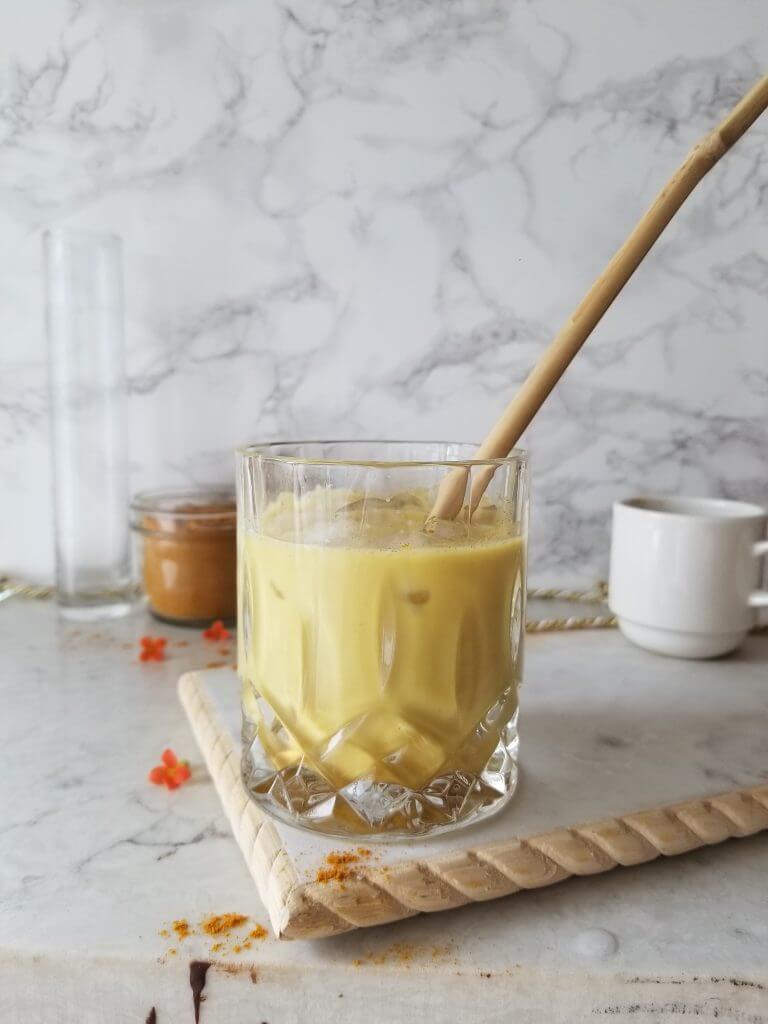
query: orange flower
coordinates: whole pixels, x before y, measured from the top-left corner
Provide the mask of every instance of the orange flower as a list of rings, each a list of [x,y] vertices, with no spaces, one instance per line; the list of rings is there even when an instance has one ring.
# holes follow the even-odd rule
[[[231,634],[225,627],[222,620],[216,620],[202,633],[205,639],[213,641],[222,641],[230,638]]]
[[[156,785],[164,785],[170,790],[178,788],[191,777],[191,771],[187,760],[179,761],[173,750],[169,748],[163,751],[161,758],[162,763],[151,770],[148,776],[149,781]]]
[[[141,662],[154,661],[161,661],[165,660],[165,648],[168,640],[164,637],[158,637],[144,636],[140,638],[140,652],[139,657]]]

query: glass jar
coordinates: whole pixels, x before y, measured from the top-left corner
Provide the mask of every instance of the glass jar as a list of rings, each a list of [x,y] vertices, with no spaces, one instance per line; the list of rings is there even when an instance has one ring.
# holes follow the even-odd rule
[[[139,493],[131,503],[131,526],[139,540],[139,560],[143,585],[150,611],[157,618],[173,624],[196,626],[209,625],[213,620],[234,621],[236,608],[236,512],[234,495],[230,489],[212,489],[162,490]]]
[[[243,682],[243,780],[252,797],[283,820],[334,835],[413,835],[446,830],[490,814],[509,800],[517,784],[518,690],[521,681],[525,610],[528,489],[526,454],[517,450],[504,460],[473,461],[473,446],[447,443],[377,442],[315,442],[251,446],[238,452],[239,671]],[[455,520],[436,520],[429,514],[447,473],[469,493],[473,479],[490,480],[478,507],[470,513],[466,503]]]

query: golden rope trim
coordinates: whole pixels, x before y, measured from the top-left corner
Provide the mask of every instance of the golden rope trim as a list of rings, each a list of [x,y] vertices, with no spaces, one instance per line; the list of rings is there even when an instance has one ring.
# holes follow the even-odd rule
[[[593,629],[615,628],[617,624],[616,616],[611,615],[584,618],[572,617],[555,619],[527,620],[526,625],[526,632],[532,633]]]
[[[527,592],[528,600],[536,598],[545,601],[582,601],[588,604],[603,604],[608,594],[608,586],[604,580],[598,580],[594,586],[586,590],[575,590],[557,587],[529,587]],[[8,575],[0,575],[0,591],[12,591],[17,597],[28,597],[35,600],[43,600],[55,594],[56,588],[52,586],[27,583],[23,580],[18,580]]]
[[[579,617],[549,618],[526,621],[526,633],[537,633],[615,628],[618,624],[614,615],[599,615],[590,617]],[[589,589],[550,588],[529,588],[527,592],[528,599],[549,600],[557,600],[595,604],[606,603],[608,589],[606,581],[599,580]],[[0,599],[15,596],[37,600],[47,599],[55,595],[55,586],[34,585],[8,576],[0,576]],[[749,633],[759,635],[768,633],[768,623],[753,626]]]
[[[615,616],[609,614],[585,617],[571,616],[557,618],[547,618],[526,621],[526,633],[539,633],[609,628],[615,628],[617,624]],[[598,580],[589,589],[559,588],[529,588],[527,592],[528,599],[555,600],[593,604],[606,604],[608,589],[606,581]]]
[[[52,585],[38,585],[29,583],[10,576],[0,575],[0,600],[16,596],[29,599],[44,600],[55,596],[56,588]],[[138,584],[132,584],[125,588],[108,588],[89,592],[89,598],[98,598],[124,600],[132,595],[138,598],[141,594],[141,590]]]
[[[527,593],[528,599],[557,600],[588,603],[605,603],[608,595],[608,586],[605,581],[599,580],[588,589],[548,588],[528,588]]]
[[[594,585],[586,589],[552,588],[528,588],[527,593],[528,599],[557,600],[590,603],[604,603],[607,597],[607,582],[598,580]],[[45,599],[54,596],[56,588],[51,585],[35,585],[7,575],[0,575],[0,591],[12,591],[14,595],[35,599]]]
[[[55,587],[42,585],[38,586],[19,580],[9,576],[0,575],[0,599],[5,597],[18,596],[33,599],[46,599],[52,596],[55,592]]]

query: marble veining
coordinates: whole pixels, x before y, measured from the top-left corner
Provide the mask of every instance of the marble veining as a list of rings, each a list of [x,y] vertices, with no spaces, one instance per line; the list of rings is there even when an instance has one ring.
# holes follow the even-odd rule
[[[125,242],[133,485],[228,479],[234,444],[273,437],[390,435],[479,439],[547,342],[682,157],[765,68],[768,30],[760,0],[724,5],[713,0],[651,0],[421,3],[411,0],[283,0],[121,5],[96,0],[34,0],[0,11],[0,327],[4,371],[0,405],[0,480],[4,496],[0,567],[44,578],[51,572],[47,410],[39,233],[54,224],[119,231]],[[679,491],[768,501],[766,314],[766,124],[758,124],[702,186],[597,331],[524,440],[534,454],[533,576],[541,580],[586,581],[606,572],[608,504],[633,491]]]

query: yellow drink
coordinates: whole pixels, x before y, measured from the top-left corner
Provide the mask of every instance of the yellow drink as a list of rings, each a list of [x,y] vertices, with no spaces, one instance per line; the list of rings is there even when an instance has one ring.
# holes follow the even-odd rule
[[[442,524],[436,535],[423,532],[427,498],[417,493],[385,499],[363,499],[350,492],[317,489],[296,502],[286,493],[263,513],[259,533],[246,533],[242,541],[242,583],[250,628],[241,630],[240,671],[244,681],[244,713],[257,727],[259,740],[278,771],[304,763],[338,789],[360,778],[417,789],[450,772],[481,773],[499,740],[501,731],[515,713],[521,670],[522,603],[524,599],[524,540],[514,523],[497,508],[481,508],[471,523]],[[258,710],[259,694],[270,706],[283,728],[267,727]],[[337,524],[329,536],[323,524]]]

